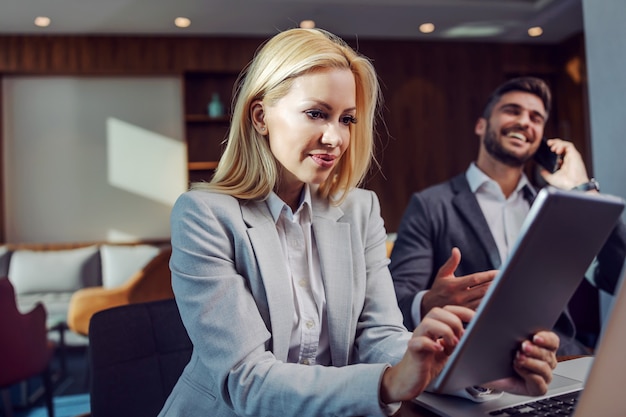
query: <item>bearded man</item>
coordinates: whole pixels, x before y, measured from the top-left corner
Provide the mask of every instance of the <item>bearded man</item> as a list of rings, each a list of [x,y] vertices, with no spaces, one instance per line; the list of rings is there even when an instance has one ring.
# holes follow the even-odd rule
[[[413,329],[432,307],[454,304],[476,308],[516,241],[521,227],[537,192],[523,171],[526,164],[538,150],[544,137],[544,130],[551,106],[551,93],[544,80],[532,77],[523,77],[510,80],[496,88],[489,98],[482,114],[474,128],[480,142],[478,155],[465,172],[447,181],[413,194],[399,226],[391,257],[390,267],[398,300],[407,328]],[[546,183],[561,189],[576,189],[590,193],[599,193],[598,183],[588,176],[582,157],[571,142],[553,138],[545,141],[561,162],[557,171],[541,169],[539,173]],[[626,253],[626,226],[620,221],[615,227],[587,274],[587,279],[598,288],[613,294],[620,276]],[[591,350],[577,339],[574,322],[566,308],[553,329],[561,339],[558,355],[589,354]]]

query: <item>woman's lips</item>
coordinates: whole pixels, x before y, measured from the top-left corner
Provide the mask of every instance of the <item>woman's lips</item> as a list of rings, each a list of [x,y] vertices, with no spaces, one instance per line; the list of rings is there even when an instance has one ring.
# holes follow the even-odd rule
[[[315,163],[324,168],[329,168],[333,166],[336,159],[336,157],[332,155],[326,154],[311,154],[310,156],[313,160]]]

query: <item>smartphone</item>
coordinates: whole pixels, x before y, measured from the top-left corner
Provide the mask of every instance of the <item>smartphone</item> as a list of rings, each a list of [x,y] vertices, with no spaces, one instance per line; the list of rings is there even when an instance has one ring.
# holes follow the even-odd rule
[[[542,139],[539,147],[534,155],[534,160],[551,173],[553,173],[559,169],[562,163],[562,156],[551,151],[550,147],[547,143],[547,139],[544,137]]]

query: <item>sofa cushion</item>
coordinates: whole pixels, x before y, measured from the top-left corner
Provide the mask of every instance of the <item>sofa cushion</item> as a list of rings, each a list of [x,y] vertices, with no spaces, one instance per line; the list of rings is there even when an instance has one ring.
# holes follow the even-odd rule
[[[102,265],[102,286],[106,288],[112,288],[117,287],[123,284],[137,272],[141,270],[151,260],[160,252],[160,248],[153,245],[140,245],[102,245],[100,250]]]
[[[9,278],[13,284],[17,295],[32,293],[45,292],[72,292],[84,287],[100,285],[101,281],[100,262],[97,245],[75,249],[43,251],[17,250],[12,253],[8,273]]]
[[[67,314],[69,302],[74,292],[44,292],[42,293],[32,293],[20,295],[16,300],[18,310],[24,314],[32,310],[37,303],[42,303],[46,308],[48,327],[53,327],[53,324],[57,324],[65,321]]]

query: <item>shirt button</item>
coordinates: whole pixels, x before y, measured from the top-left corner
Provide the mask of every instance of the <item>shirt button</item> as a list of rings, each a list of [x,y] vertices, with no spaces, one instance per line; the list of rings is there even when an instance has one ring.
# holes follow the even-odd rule
[[[300,279],[298,282],[299,285],[304,288],[307,287],[308,283],[306,279]]]
[[[315,323],[311,320],[307,320],[305,324],[308,329],[311,329],[315,327]]]
[[[309,360],[307,359],[303,359],[301,362],[301,364],[308,365],[310,364]]]

